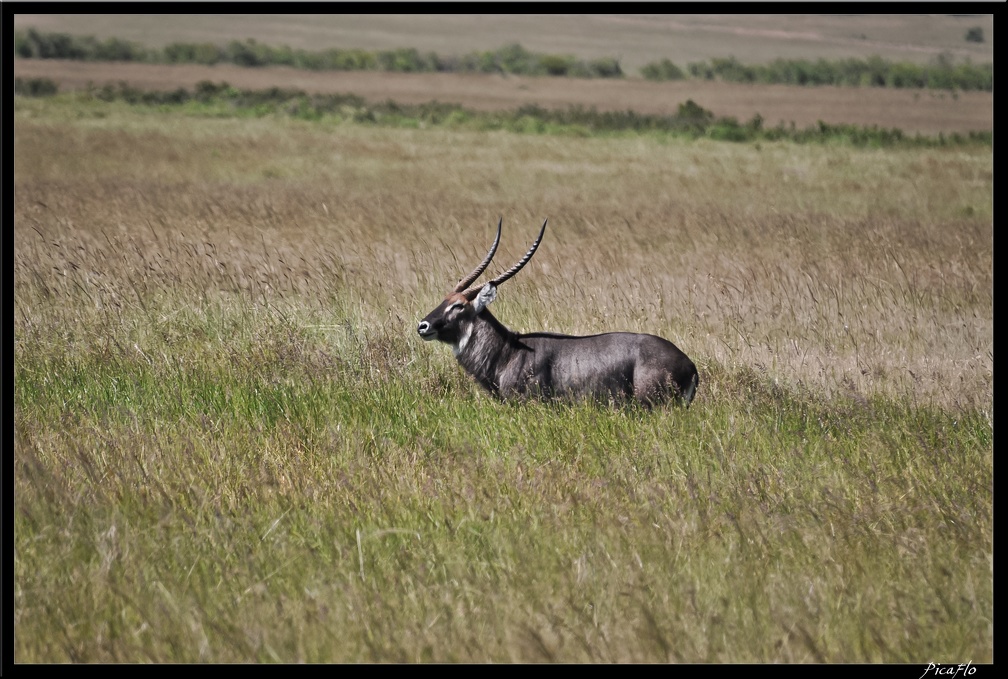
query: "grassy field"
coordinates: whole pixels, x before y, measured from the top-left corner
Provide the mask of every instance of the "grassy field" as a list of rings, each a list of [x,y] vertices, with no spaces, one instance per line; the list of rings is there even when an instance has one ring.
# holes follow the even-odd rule
[[[835,145],[732,144],[630,135],[591,138],[382,127],[284,118],[205,117],[63,97],[15,100],[14,303],[14,653],[17,662],[992,662],[993,338],[992,154],[989,146],[870,151]],[[620,329],[663,334],[687,352],[701,369],[699,395],[690,410],[497,403],[464,376],[446,347],[421,342],[415,325],[482,256],[503,214],[500,267],[519,258],[547,216],[551,227],[535,260],[501,290],[494,314],[515,329],[586,333]]]

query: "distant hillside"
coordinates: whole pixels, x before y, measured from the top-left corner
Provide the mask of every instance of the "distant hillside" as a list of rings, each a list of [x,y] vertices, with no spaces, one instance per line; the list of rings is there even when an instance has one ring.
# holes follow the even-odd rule
[[[925,64],[942,55],[955,60],[993,61],[993,15],[690,15],[668,14],[644,15],[501,15],[253,14],[233,15],[74,14],[14,15],[14,29],[37,29],[105,39],[115,37],[156,47],[183,41],[218,43],[251,38],[271,45],[313,50],[335,47],[381,50],[409,47],[448,55],[493,50],[515,42],[535,52],[572,55],[581,59],[618,58],[625,72],[636,75],[641,67],[656,60],[668,59],[683,66],[690,62],[731,57],[746,63],[763,63],[776,59],[832,59],[877,56],[891,60]]]

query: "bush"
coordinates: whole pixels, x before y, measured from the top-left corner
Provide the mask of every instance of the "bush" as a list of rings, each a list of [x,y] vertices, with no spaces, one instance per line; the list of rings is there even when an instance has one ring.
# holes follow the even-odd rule
[[[16,46],[19,56],[31,58],[52,59],[81,59],[85,58],[85,52],[74,40],[71,35],[56,33],[44,34],[30,28],[20,39],[16,39]]]
[[[652,62],[644,66],[641,70],[641,74],[646,80],[659,81],[682,80],[687,76],[682,69],[665,57],[659,62]]]
[[[225,92],[229,89],[228,83],[222,82],[217,86],[213,82],[204,80],[197,83],[195,89],[195,98],[200,101],[205,102],[209,101],[215,97]]]
[[[396,72],[426,72],[436,70],[436,64],[430,63],[430,59],[425,59],[415,48],[403,48],[389,51],[378,52],[376,63],[380,70]]]
[[[698,105],[691,98],[685,102],[679,105],[677,111],[677,118],[682,121],[706,124],[710,122],[714,119],[714,114],[710,111]]]
[[[712,59],[711,67],[715,75],[721,79],[730,82],[755,82],[756,76],[754,68],[742,65],[735,57]]]
[[[531,75],[536,73],[539,66],[539,61],[534,55],[519,44],[513,43],[498,50],[496,54],[496,62],[504,72],[522,75]]]
[[[269,48],[259,44],[253,39],[249,39],[244,42],[238,41],[231,41],[225,51],[226,60],[240,66],[251,67],[268,66],[271,60],[269,54]]]
[[[589,73],[590,77],[613,78],[619,78],[623,76],[623,72],[619,60],[615,58],[608,57],[604,57],[590,61],[588,65]]]
[[[707,134],[709,138],[718,141],[724,141],[741,142],[748,141],[752,135],[751,131],[743,127],[734,118],[722,118],[708,128]]]
[[[927,79],[922,68],[910,63],[895,64],[891,69],[887,81],[888,86],[899,88],[918,88],[925,87],[927,83]]]
[[[17,77],[14,84],[14,91],[16,95],[20,95],[33,97],[52,96],[58,92],[58,86],[54,81],[48,78],[33,78],[25,79]]]
[[[571,71],[574,61],[573,57],[557,55],[543,55],[539,61],[541,69],[548,75],[553,76],[565,76]]]
[[[973,27],[968,29],[964,37],[967,42],[984,43],[983,29],[980,27]]]
[[[101,61],[144,61],[147,57],[146,50],[141,46],[123,40],[111,38],[103,42],[96,43],[93,54],[93,59]]]
[[[692,78],[706,80],[712,80],[715,78],[715,74],[710,65],[705,62],[692,62],[687,65],[687,69]]]

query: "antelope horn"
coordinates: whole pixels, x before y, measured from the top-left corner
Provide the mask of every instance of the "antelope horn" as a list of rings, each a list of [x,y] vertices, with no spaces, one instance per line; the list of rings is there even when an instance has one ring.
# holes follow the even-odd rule
[[[491,261],[498,247],[501,236],[502,216],[499,220],[496,237],[488,253],[482,262],[467,276],[458,282],[453,291],[457,293],[461,292],[481,274],[487,267]]]
[[[496,287],[509,279],[519,272],[527,263],[536,251],[543,237],[548,220],[548,217],[544,222],[536,239],[525,255],[515,265],[492,280],[490,284]],[[462,294],[472,299],[481,287],[474,287]]]

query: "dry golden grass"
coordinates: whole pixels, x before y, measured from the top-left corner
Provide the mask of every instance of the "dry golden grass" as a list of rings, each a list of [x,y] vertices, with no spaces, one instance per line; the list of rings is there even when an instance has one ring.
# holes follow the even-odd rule
[[[517,135],[313,126],[287,121],[188,120],[159,117],[94,118],[66,126],[32,122],[27,110],[17,123],[15,272],[85,267],[117,288],[136,271],[185,288],[289,295],[306,302],[326,298],[334,284],[346,287],[382,316],[398,318],[405,333],[482,254],[496,216],[504,215],[505,234],[499,260],[518,259],[544,216],[551,223],[537,260],[500,295],[500,317],[518,328],[588,333],[615,328],[665,333],[702,364],[750,365],[786,384],[973,407],[992,400],[992,293],[991,158],[984,149],[880,151],[786,145],[742,146],[702,142],[550,138]],[[187,245],[207,252],[204,269],[177,268],[170,249]],[[329,269],[342,272],[338,281],[318,277]],[[90,252],[107,253],[87,264]]]

